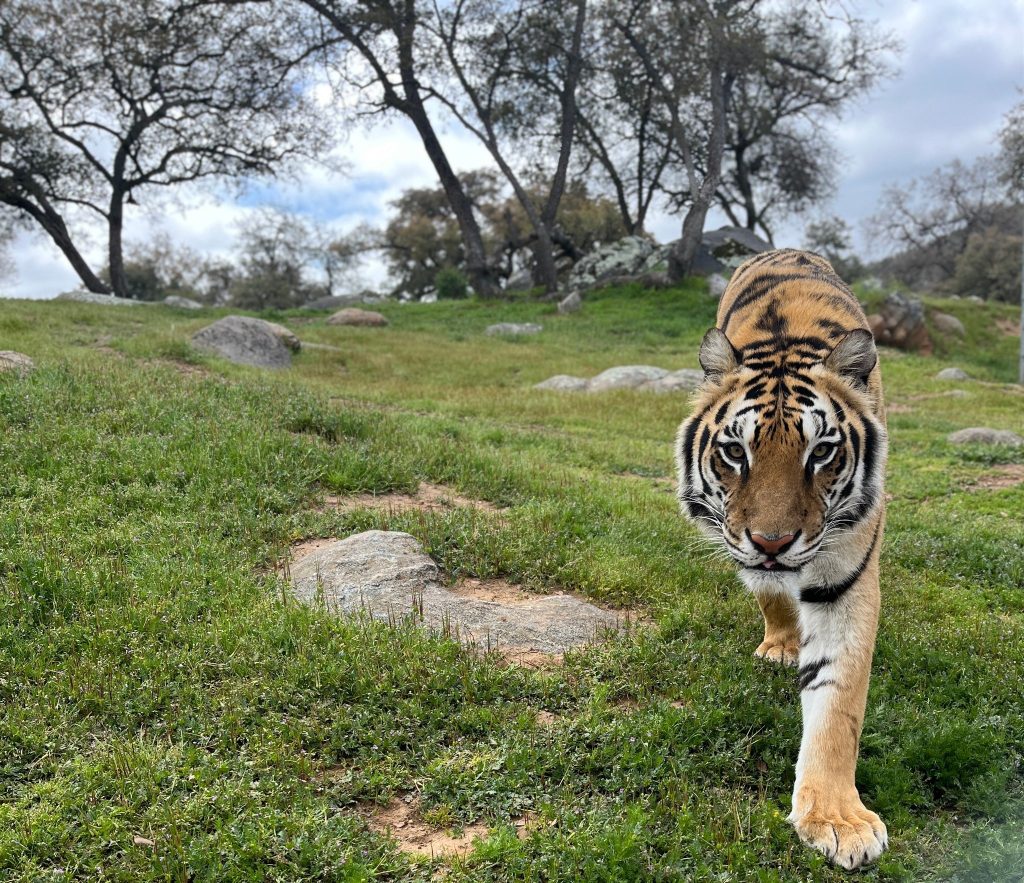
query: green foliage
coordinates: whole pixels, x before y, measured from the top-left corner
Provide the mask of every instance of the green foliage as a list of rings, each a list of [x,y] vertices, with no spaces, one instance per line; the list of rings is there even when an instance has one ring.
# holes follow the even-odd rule
[[[434,286],[436,290],[438,299],[447,300],[456,300],[465,299],[468,295],[468,283],[464,274],[454,267],[445,267],[438,271],[434,279]]]
[[[625,391],[580,396],[532,390],[532,384],[554,373],[592,374],[618,363],[690,367],[717,305],[697,283],[673,290],[611,289],[590,295],[582,312],[566,318],[537,302],[380,305],[392,323],[386,330],[339,327],[285,313],[305,339],[341,349],[305,349],[290,371],[273,375],[186,351],[187,336],[210,320],[159,307],[123,310],[63,302],[11,302],[0,321],[0,348],[26,351],[39,367],[25,379],[0,374],[0,875],[4,880],[431,880],[443,865],[455,881],[697,880],[842,881],[849,877],[799,845],[785,820],[801,726],[794,674],[753,660],[760,624],[755,603],[678,515],[670,486],[673,431],[688,408],[686,399]],[[1001,880],[1021,876],[1020,820],[1024,805],[1024,485],[989,491],[974,486],[995,462],[945,444],[945,433],[971,422],[1024,432],[1020,394],[1011,386],[1015,340],[991,329],[1011,307],[953,303],[968,329],[956,362],[983,381],[966,385],[970,400],[949,398],[932,376],[945,361],[882,351],[892,439],[881,623],[858,778],[867,803],[887,817],[893,848],[866,876],[874,880]],[[541,592],[564,588],[644,614],[644,623],[609,643],[574,651],[552,670],[514,667],[413,627],[339,618],[291,602],[281,572],[291,542],[368,529],[405,530],[419,538],[451,578],[501,576]],[[467,859],[413,861],[365,823],[359,807],[413,790],[434,822],[484,822],[493,832]],[[316,505],[325,493],[412,491],[423,480],[505,507],[503,512],[344,510]],[[483,328],[496,321],[542,321],[544,332],[526,342],[485,339]],[[531,819],[520,840],[512,821],[527,812]]]
[[[1019,234],[1009,233],[993,227],[970,235],[963,251],[957,259],[955,273],[950,288],[957,293],[966,296],[975,295],[987,300],[995,300],[1014,304],[1019,302],[1021,297],[1022,252],[1024,252],[1024,241]]]

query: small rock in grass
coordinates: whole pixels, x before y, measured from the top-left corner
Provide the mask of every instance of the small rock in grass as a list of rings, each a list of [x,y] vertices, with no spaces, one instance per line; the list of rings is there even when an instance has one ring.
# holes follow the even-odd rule
[[[582,299],[578,291],[572,291],[564,298],[559,303],[557,309],[558,313],[563,315],[573,313],[579,311],[582,305]]]
[[[950,367],[941,370],[935,374],[935,379],[946,381],[964,381],[973,379],[964,371],[958,367]]]
[[[181,309],[194,310],[199,310],[205,308],[202,303],[191,298],[178,295],[169,295],[162,300],[165,305]]]
[[[962,322],[956,317],[952,315],[937,311],[932,312],[932,323],[941,333],[952,334],[961,337],[965,336],[966,330]]]
[[[192,342],[199,350],[220,356],[234,363],[257,367],[284,368],[291,365],[291,352],[288,346],[266,321],[250,317],[238,316],[227,316],[201,329],[193,335]]]
[[[670,373],[659,379],[646,382],[637,388],[641,390],[658,393],[685,392],[695,390],[703,383],[704,377],[703,371],[695,369],[683,369]]]
[[[556,375],[534,385],[534,389],[565,391],[583,391],[587,389],[588,385],[588,379],[569,375]]]
[[[607,390],[637,388],[649,382],[660,380],[670,373],[665,369],[653,366],[633,365],[629,366],[619,366],[607,369],[591,379],[588,385],[588,392],[598,392]]]
[[[1024,438],[1011,431],[994,429],[985,427],[972,427],[956,431],[948,435],[947,441],[952,444],[984,444],[1018,446],[1024,445]]]
[[[488,326],[485,331],[486,336],[519,336],[536,334],[543,330],[543,326],[535,323],[509,323],[505,322]]]
[[[34,369],[34,363],[32,359],[26,355],[15,351],[0,351],[0,373],[14,372],[20,377],[24,377]]]
[[[326,320],[326,324],[335,325],[371,327],[383,327],[389,324],[387,318],[378,312],[365,310],[357,308],[346,308],[335,313]]]

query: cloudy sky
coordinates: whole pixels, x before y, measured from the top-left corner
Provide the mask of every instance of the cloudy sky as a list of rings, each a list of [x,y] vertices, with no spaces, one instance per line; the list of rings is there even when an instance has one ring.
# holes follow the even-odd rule
[[[1004,113],[1020,98],[1024,82],[1024,2],[1017,0],[859,0],[857,11],[895,33],[903,43],[899,77],[853,108],[834,130],[843,159],[836,197],[827,209],[847,219],[858,232],[885,185],[925,173],[954,158],[969,159],[993,150]],[[204,254],[228,256],[234,243],[239,221],[261,204],[270,204],[308,215],[342,233],[364,221],[378,225],[387,217],[389,203],[403,188],[434,184],[433,172],[411,127],[397,122],[365,132],[352,132],[337,153],[349,168],[344,177],[321,167],[306,167],[294,181],[257,186],[242,196],[192,194],[175,202],[136,210],[126,226],[126,238],[141,242],[158,230]],[[12,248],[16,277],[0,279],[0,296],[49,298],[79,284],[60,253],[41,234],[20,234]],[[489,164],[484,149],[469,136],[453,128],[444,135],[456,168],[469,169]],[[677,237],[681,219],[661,212],[650,223],[651,232],[662,241]],[[794,219],[779,231],[777,245],[798,245],[806,219]],[[98,267],[102,262],[102,240],[99,230],[84,249]],[[363,281],[371,285],[383,281],[383,268],[377,263],[365,267]]]

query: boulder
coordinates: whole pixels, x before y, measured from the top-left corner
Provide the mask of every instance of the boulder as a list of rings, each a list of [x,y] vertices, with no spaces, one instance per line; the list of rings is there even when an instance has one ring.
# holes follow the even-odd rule
[[[645,263],[655,250],[656,246],[651,240],[643,236],[628,236],[598,248],[583,258],[575,264],[569,276],[568,287],[572,289],[587,289],[606,279],[621,276],[631,276],[642,272]]]
[[[579,291],[572,291],[560,301],[557,308],[557,312],[564,315],[577,312],[582,308],[582,299]]]
[[[532,270],[525,268],[511,275],[504,285],[505,290],[510,291],[526,291],[535,287]]]
[[[644,261],[639,271],[641,273],[653,273],[664,272],[667,268],[669,255],[671,248],[670,244],[656,246]]]
[[[300,340],[294,333],[284,326],[280,324],[267,321],[265,324],[288,348],[294,352],[300,351],[302,345]]]
[[[696,369],[682,369],[667,374],[659,379],[648,381],[640,385],[637,389],[659,393],[688,392],[696,389],[704,382],[704,372]]]
[[[565,391],[583,391],[587,389],[588,383],[588,379],[569,375],[555,375],[542,382],[535,384],[533,389]]]
[[[119,297],[109,294],[101,294],[80,290],[74,290],[58,294],[55,300],[72,301],[107,306],[130,306],[149,305],[151,302]]]
[[[204,305],[196,300],[186,297],[178,295],[169,295],[162,300],[165,305],[181,309],[194,310],[204,309]]]
[[[219,356],[237,364],[278,369],[288,367],[291,363],[291,351],[271,325],[263,320],[245,316],[227,316],[197,331],[192,337],[192,343],[199,350]]]
[[[949,381],[964,381],[973,379],[964,371],[958,367],[950,367],[941,370],[934,375],[936,380]]]
[[[716,300],[720,300],[727,288],[729,280],[725,276],[720,273],[712,273],[707,278],[709,292]]]
[[[543,326],[535,323],[510,323],[506,322],[491,325],[486,328],[485,333],[488,336],[520,336],[536,334],[543,330]]]
[[[427,304],[438,303],[438,296],[436,292],[430,292],[424,294],[420,297],[418,301],[420,303]]]
[[[931,342],[925,323],[925,313],[924,306],[920,299],[894,291],[887,296],[878,314],[873,314],[869,319],[869,325],[878,343],[914,352],[926,353],[931,351]]]
[[[0,351],[0,374],[11,373],[15,373],[20,377],[24,377],[34,369],[34,362],[29,356],[15,351]]]
[[[984,299],[979,296],[975,295],[971,295],[966,298],[967,302],[968,301],[975,304],[981,304],[985,303]]]
[[[365,310],[357,308],[345,308],[335,313],[326,320],[326,324],[333,325],[372,327],[383,327],[389,324],[387,318],[378,312]]]
[[[945,334],[953,334],[960,337],[964,337],[967,332],[962,322],[955,316],[945,313],[937,311],[933,311],[931,316],[933,324],[937,330]]]
[[[947,441],[952,444],[979,444],[1019,446],[1024,445],[1024,438],[1011,431],[994,429],[985,427],[970,427],[950,433],[947,437]]]
[[[304,603],[322,603],[329,612],[344,614],[364,613],[390,623],[412,620],[425,626],[428,630],[486,648],[509,648],[558,654],[595,640],[601,631],[615,629],[620,625],[616,616],[572,595],[560,594],[532,597],[525,594],[513,604],[475,598],[442,586],[440,569],[413,536],[400,532],[372,530],[330,543],[305,556],[291,567],[292,594]]]
[[[773,246],[746,228],[726,226],[712,231],[706,231],[703,235],[694,260],[693,272],[698,275],[709,275],[734,269],[753,255],[772,250]]]
[[[598,392],[615,389],[633,389],[638,388],[652,381],[660,380],[669,374],[668,370],[652,366],[633,365],[613,367],[602,372],[590,380],[587,388],[589,392]]]

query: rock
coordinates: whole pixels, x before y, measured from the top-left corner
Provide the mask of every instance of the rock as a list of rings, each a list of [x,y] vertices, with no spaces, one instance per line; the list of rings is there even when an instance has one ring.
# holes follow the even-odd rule
[[[436,292],[431,292],[422,295],[419,299],[419,303],[431,304],[438,302],[438,296]]]
[[[578,291],[572,291],[559,302],[557,309],[558,313],[563,315],[577,312],[582,308],[582,299]]]
[[[982,304],[985,302],[984,299],[979,296],[975,295],[971,295],[966,298],[966,300],[972,303],[978,304]]]
[[[165,305],[177,308],[191,310],[197,310],[205,308],[203,304],[193,299],[187,297],[176,295],[169,295],[162,300]]]
[[[81,302],[106,306],[133,306],[148,305],[152,302],[116,297],[112,295],[102,294],[79,290],[73,290],[57,295],[56,300]]]
[[[933,311],[932,316],[932,322],[936,329],[945,334],[954,334],[960,337],[964,337],[967,332],[962,322],[955,316],[945,313],[937,311]]]
[[[0,351],[0,374],[11,373],[16,373],[19,377],[23,377],[30,373],[35,367],[32,359],[27,355],[14,351]]]
[[[667,244],[666,245],[656,246],[652,252],[644,261],[639,270],[640,273],[651,273],[664,272],[667,268],[668,261],[671,245]]]
[[[641,272],[646,261],[655,250],[655,245],[649,238],[634,235],[628,236],[598,248],[577,262],[569,276],[568,287],[574,289],[587,289],[599,282],[612,277],[636,275]]]
[[[440,570],[414,537],[406,533],[372,530],[330,543],[298,561],[291,567],[292,593],[304,603],[323,603],[328,611],[343,614],[365,612],[376,619],[392,622],[409,619],[421,622],[427,629],[487,648],[512,648],[557,654],[593,641],[601,630],[618,628],[618,617],[571,595],[526,596],[514,603],[477,599],[442,586]]]
[[[931,351],[931,341],[926,327],[924,305],[919,299],[893,291],[887,296],[879,313],[868,317],[869,326],[879,344],[893,346],[914,352],[926,353]]]
[[[749,257],[773,249],[770,244],[746,228],[727,226],[715,230],[705,232],[698,248],[693,267],[693,272],[698,275],[709,275],[738,267]]]
[[[946,381],[964,381],[973,379],[967,373],[960,368],[956,367],[950,367],[941,370],[934,375],[936,379]]]
[[[326,324],[335,325],[373,327],[383,327],[389,324],[387,318],[378,312],[365,310],[357,308],[345,308],[335,313],[326,320]]]
[[[234,363],[267,368],[285,368],[291,364],[291,352],[279,335],[270,327],[271,323],[255,318],[234,315],[222,318],[195,333],[191,341],[199,350],[220,356]]]
[[[381,303],[386,299],[377,293],[369,290],[365,290],[357,294],[326,296],[308,302],[302,305],[300,309],[320,311],[334,311],[359,304],[374,304]]]
[[[588,379],[569,375],[556,375],[534,385],[533,389],[565,391],[583,391],[587,389],[588,385]]]
[[[521,270],[509,277],[503,288],[508,291],[524,291],[529,290],[535,287],[532,271],[529,268]]]
[[[994,444],[1016,446],[1024,445],[1024,438],[1009,430],[1000,430],[984,427],[972,427],[955,431],[947,436],[947,441],[952,444]]]
[[[302,345],[300,340],[294,333],[284,326],[280,324],[266,321],[265,324],[288,348],[294,352],[300,351]]]
[[[598,392],[615,389],[628,389],[637,388],[651,381],[659,380],[670,374],[667,370],[652,366],[619,366],[605,370],[590,380],[587,388],[589,392]]]
[[[707,277],[709,292],[716,300],[720,300],[727,288],[729,280],[725,276],[720,273],[713,273]]]
[[[638,389],[657,393],[688,392],[696,389],[704,382],[704,372],[696,369],[682,369],[667,374],[659,379],[648,381],[639,386]]]
[[[509,323],[505,322],[488,326],[485,331],[486,336],[519,336],[536,334],[543,330],[543,326],[535,323]]]

